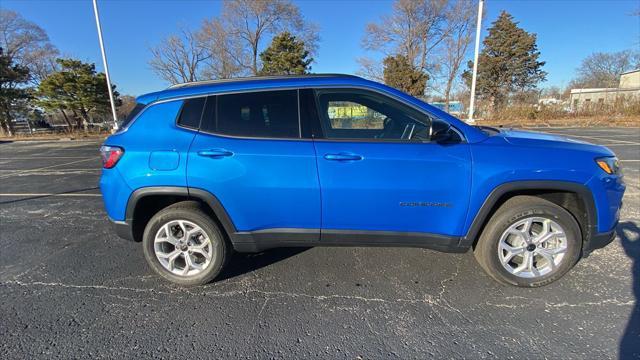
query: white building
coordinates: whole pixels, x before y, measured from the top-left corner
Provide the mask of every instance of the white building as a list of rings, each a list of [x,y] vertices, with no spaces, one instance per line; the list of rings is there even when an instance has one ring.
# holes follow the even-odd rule
[[[640,100],[640,69],[638,69],[621,74],[618,88],[596,88],[572,89],[570,95],[571,110],[575,111],[595,106],[601,106],[605,104],[613,104],[617,100],[621,98],[626,98],[628,99],[635,98]]]

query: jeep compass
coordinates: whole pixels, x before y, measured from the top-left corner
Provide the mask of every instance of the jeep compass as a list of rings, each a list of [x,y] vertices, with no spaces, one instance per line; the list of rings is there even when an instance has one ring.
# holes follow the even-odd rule
[[[137,104],[118,132],[106,139],[101,149],[103,167],[100,184],[107,213],[120,237],[141,242],[146,261],[155,272],[170,281],[187,286],[207,283],[218,275],[234,252],[258,252],[277,247],[312,246],[377,246],[426,248],[446,252],[465,252],[471,249],[483,269],[498,282],[525,287],[544,286],[564,276],[580,259],[613,240],[625,186],[615,154],[607,148],[551,134],[471,126],[422,101],[390,87],[354,76],[325,74],[321,75],[262,77],[181,84],[137,98]]]

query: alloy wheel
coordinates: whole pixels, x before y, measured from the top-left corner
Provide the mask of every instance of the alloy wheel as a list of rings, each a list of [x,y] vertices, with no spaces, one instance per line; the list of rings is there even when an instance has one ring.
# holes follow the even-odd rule
[[[498,254],[501,265],[510,273],[521,278],[537,278],[547,275],[556,270],[563,260],[568,249],[568,243],[564,229],[556,222],[548,218],[538,217],[529,217],[516,222],[504,231],[500,238],[498,246]]]
[[[213,256],[213,248],[211,240],[204,230],[195,223],[185,220],[173,220],[164,224],[157,232],[154,241],[154,248],[155,256],[163,267],[170,272],[179,276],[192,276],[200,274],[203,271],[211,264]]]

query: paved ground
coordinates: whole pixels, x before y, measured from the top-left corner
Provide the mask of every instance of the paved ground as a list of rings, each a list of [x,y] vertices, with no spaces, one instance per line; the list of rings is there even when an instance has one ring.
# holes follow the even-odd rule
[[[140,245],[119,240],[109,228],[97,187],[99,168],[96,142],[0,143],[0,353],[5,358],[149,357],[236,358],[556,358],[623,358],[633,350],[640,351],[640,339],[631,333],[640,330],[640,229],[640,129],[555,129],[551,131],[606,145],[619,154],[629,185],[622,214],[621,235],[615,243],[581,262],[562,280],[545,288],[532,290],[501,286],[489,279],[474,262],[472,254],[452,255],[417,249],[345,248],[279,249],[256,255],[236,255],[222,279],[207,286],[185,290],[160,280],[146,267]]]

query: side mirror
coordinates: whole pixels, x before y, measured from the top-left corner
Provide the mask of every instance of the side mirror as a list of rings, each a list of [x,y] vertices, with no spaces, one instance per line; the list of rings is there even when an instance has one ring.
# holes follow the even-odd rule
[[[446,127],[446,128],[438,130],[432,134],[431,139],[432,142],[441,143],[446,143],[451,142],[454,138],[454,133],[451,129],[450,125]]]

